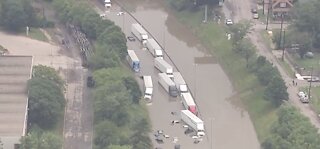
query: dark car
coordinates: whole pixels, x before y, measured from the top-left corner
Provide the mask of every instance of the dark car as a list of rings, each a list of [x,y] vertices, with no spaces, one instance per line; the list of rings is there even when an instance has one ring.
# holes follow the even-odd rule
[[[92,76],[88,76],[87,79],[87,87],[94,87],[95,83],[95,82]]]
[[[135,38],[131,36],[127,36],[127,39],[130,41],[135,41]]]
[[[174,147],[174,149],[180,149],[180,145],[178,144],[177,143]]]

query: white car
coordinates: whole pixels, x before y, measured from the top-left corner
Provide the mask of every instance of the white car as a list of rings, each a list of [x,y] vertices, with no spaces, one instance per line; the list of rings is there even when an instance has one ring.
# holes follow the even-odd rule
[[[305,97],[305,93],[301,91],[298,93],[299,98],[300,97],[301,99],[301,97]]]
[[[258,13],[253,13],[253,19],[259,19],[259,17]]]
[[[226,25],[232,25],[233,23],[234,22],[230,19],[226,19]]]

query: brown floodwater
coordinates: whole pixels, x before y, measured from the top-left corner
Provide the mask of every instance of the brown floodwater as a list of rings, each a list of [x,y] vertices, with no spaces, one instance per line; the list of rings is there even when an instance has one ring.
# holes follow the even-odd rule
[[[136,76],[143,75],[151,75],[154,83],[154,94],[152,104],[147,105],[152,125],[153,131],[161,129],[171,137],[162,144],[158,144],[154,139],[153,134],[150,135],[155,147],[161,147],[166,149],[173,148],[172,137],[178,137],[179,141],[177,143],[181,144],[181,148],[186,149],[249,149],[258,149],[260,145],[257,139],[257,136],[247,111],[235,103],[239,102],[230,102],[230,98],[236,100],[235,92],[229,79],[215,59],[215,56],[210,54],[201,44],[194,34],[189,28],[182,24],[166,9],[166,5],[162,1],[150,0],[118,0],[121,4],[125,5],[126,9],[140,22],[165,50],[167,54],[164,59],[175,66],[175,71],[180,71],[185,79],[194,97],[199,110],[201,119],[205,122],[206,136],[200,144],[194,144],[193,140],[190,136],[183,134],[184,130],[179,123],[173,126],[169,123],[174,119],[179,119],[179,115],[171,115],[170,112],[179,112],[183,107],[179,98],[170,98],[162,87],[158,85],[158,71],[153,66],[153,58],[147,50],[143,50],[138,42],[128,42],[128,48],[135,50],[141,62],[141,72]],[[130,32],[131,24],[137,22],[128,14],[117,16],[118,11],[124,10],[113,4],[112,9],[106,12],[108,18],[112,20],[123,29],[127,36],[133,36]]]

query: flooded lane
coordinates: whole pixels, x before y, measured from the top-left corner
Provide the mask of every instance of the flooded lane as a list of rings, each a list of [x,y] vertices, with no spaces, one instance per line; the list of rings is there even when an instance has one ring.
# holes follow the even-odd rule
[[[142,70],[141,74],[145,75],[152,74],[155,87],[154,92],[154,101],[148,108],[153,128],[153,130],[162,129],[166,132],[170,133],[170,136],[177,136],[182,147],[188,149],[208,149],[212,148],[219,149],[255,149],[259,148],[259,143],[251,121],[247,112],[236,105],[231,104],[228,99],[232,97],[234,93],[232,86],[228,78],[216,61],[201,45],[199,41],[188,28],[181,24],[171,15],[164,8],[163,4],[153,1],[135,0],[133,4],[138,6],[133,8],[132,0],[118,0],[120,3],[130,5],[131,12],[146,29],[150,32],[166,51],[185,79],[194,96],[200,112],[200,116],[205,122],[206,132],[206,136],[203,141],[198,144],[193,144],[192,139],[184,134],[181,125],[171,126],[170,121],[174,119],[179,119],[179,116],[170,114],[171,111],[178,111],[183,108],[180,99],[173,99],[169,98],[166,92],[158,85],[157,70],[153,68],[153,59],[151,55],[148,51],[141,50],[141,48],[137,42],[128,42],[128,48],[134,48],[142,62]],[[111,11],[106,15],[123,29],[126,35],[131,35],[130,30],[130,25],[136,21],[128,15],[119,16],[114,15],[121,10],[114,5]],[[158,146],[166,148],[173,148],[171,137],[166,143]],[[169,59],[166,55],[164,60],[169,61]],[[159,145],[154,141],[155,147]]]

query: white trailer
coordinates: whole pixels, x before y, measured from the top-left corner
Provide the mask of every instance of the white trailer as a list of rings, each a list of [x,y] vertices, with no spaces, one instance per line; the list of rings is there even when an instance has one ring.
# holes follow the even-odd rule
[[[144,97],[145,99],[149,99],[151,100],[153,92],[153,88],[152,77],[150,76],[143,76],[144,84],[145,93],[143,94],[145,94]]]
[[[127,60],[131,68],[132,69],[136,72],[139,72],[140,70],[140,62],[137,56],[134,51],[135,50],[128,50],[128,53]]]
[[[180,92],[180,93],[184,93],[188,92],[188,88],[186,83],[180,72],[173,72],[173,80],[177,87]]]
[[[167,75],[168,74],[162,73],[160,73],[158,74],[159,78],[159,82],[162,87],[168,92],[170,96],[175,97],[179,96],[178,95],[178,91],[174,83]]]
[[[156,58],[155,59],[154,65],[161,73],[165,73],[171,78],[173,78],[173,67],[163,59],[158,57]]]
[[[146,31],[140,24],[136,23],[134,24],[132,24],[131,29],[132,34],[137,37],[137,38],[140,42],[145,43],[148,38],[148,35]]]
[[[195,130],[198,136],[204,136],[205,134],[204,126],[204,122],[199,118],[191,112],[188,110],[181,110],[181,117],[182,121],[183,121],[188,125]]]
[[[154,57],[159,57],[163,58],[163,52],[161,48],[157,42],[152,38],[150,38],[146,40],[146,46],[147,48],[151,53]]]
[[[194,114],[197,115],[197,112],[196,105],[192,96],[189,92],[187,93],[181,93],[182,97],[182,102],[185,108]]]

